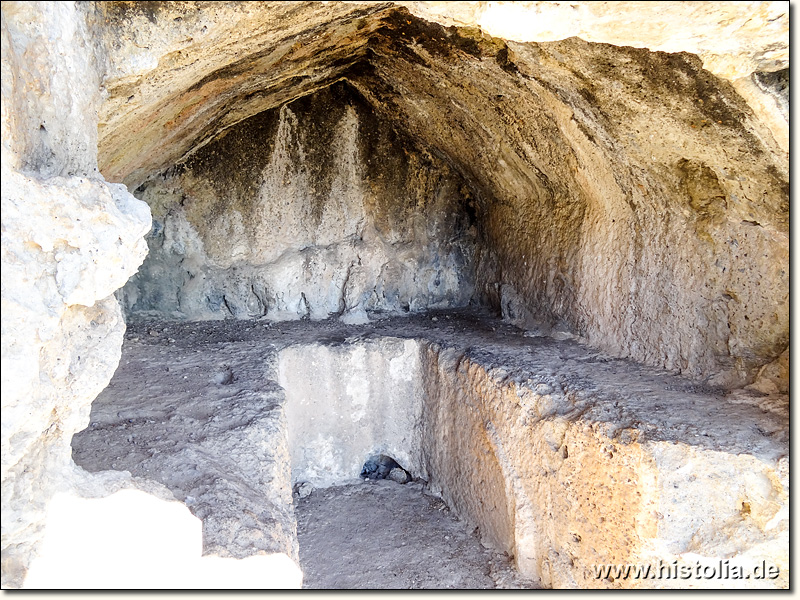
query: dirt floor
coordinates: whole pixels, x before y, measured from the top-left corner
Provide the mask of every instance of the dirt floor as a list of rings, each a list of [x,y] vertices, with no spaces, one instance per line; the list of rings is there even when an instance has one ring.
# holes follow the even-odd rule
[[[304,589],[531,589],[534,584],[521,578],[505,555],[500,555],[482,545],[475,531],[470,532],[465,524],[456,518],[442,500],[424,493],[424,486],[417,481],[401,485],[387,479],[316,490],[309,496],[296,502],[301,567],[304,574]]]

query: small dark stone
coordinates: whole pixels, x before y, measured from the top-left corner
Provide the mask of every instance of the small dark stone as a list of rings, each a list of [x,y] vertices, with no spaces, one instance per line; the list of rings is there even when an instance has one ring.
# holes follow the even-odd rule
[[[367,459],[362,469],[361,474],[361,478],[378,479],[386,479],[394,468],[402,468],[394,459],[389,456],[381,454],[382,455],[374,455]]]

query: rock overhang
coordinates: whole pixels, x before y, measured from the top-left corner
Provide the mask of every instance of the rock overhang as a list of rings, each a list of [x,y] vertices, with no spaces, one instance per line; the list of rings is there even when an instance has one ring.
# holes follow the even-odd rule
[[[14,485],[13,494],[4,494],[4,584],[19,585],[38,535],[37,521],[52,492],[69,481],[67,443],[93,398],[115,370],[124,324],[114,297],[98,298],[90,311],[51,295],[58,270],[73,275],[62,255],[38,249],[33,232],[67,221],[55,213],[31,220],[30,206],[49,207],[46,195],[76,188],[76,178],[94,181],[75,202],[94,201],[105,182],[97,172],[97,114],[101,115],[100,163],[109,180],[145,178],[183,159],[207,124],[232,125],[266,104],[259,83],[275,83],[268,104],[278,105],[344,75],[374,107],[455,167],[482,193],[491,209],[480,222],[489,235],[478,270],[483,293],[512,321],[552,320],[615,354],[735,388],[758,378],[754,391],[788,391],[788,199],[787,116],[769,121],[788,101],[788,11],[785,3],[646,3],[648,15],[638,23],[616,4],[407,3],[410,12],[448,26],[475,27],[507,40],[508,52],[481,61],[467,42],[456,65],[434,50],[379,39],[377,20],[346,20],[353,11],[390,10],[390,4],[142,3],[151,13],[131,11],[129,30],[106,28],[99,3],[3,3],[3,202],[19,203],[19,215],[3,210],[4,244],[27,270],[4,278],[4,322],[15,335],[4,339],[4,359],[26,368],[10,372],[3,406],[36,407],[42,423],[4,420],[4,443],[18,444],[4,456],[4,485]],[[143,257],[144,207],[112,183],[137,223],[108,222],[108,247],[96,249],[94,220],[69,223],[81,244],[69,252],[94,267],[82,273],[109,281],[130,276]],[[684,51],[690,83],[678,96],[644,85],[637,95],[627,88],[671,77],[612,78],[632,55],[627,46],[649,46],[642,58],[665,62],[664,52]],[[552,9],[575,11],[575,19],[563,20],[569,32],[591,42],[540,37],[541,30],[504,33],[486,16],[506,5],[532,14]],[[275,52],[261,57],[262,78],[243,96],[250,104],[235,104],[243,74],[226,88],[213,82],[196,97],[181,96],[210,73],[268,46]],[[588,35],[586,14],[608,9],[613,35]],[[270,72],[269,66],[294,48],[300,34],[313,55]],[[337,50],[336,72],[313,67],[320,47]],[[360,25],[375,26],[374,36],[341,41]],[[344,29],[332,43],[324,24],[339,17]],[[590,69],[590,58],[612,59],[613,69]],[[669,41],[653,33],[667,16]],[[724,115],[715,106],[736,115],[733,124],[709,116]],[[787,395],[769,399],[780,410],[789,404]],[[40,302],[55,297],[55,313]],[[40,180],[54,191],[40,195]],[[19,440],[35,440],[28,453]],[[641,43],[630,41],[632,24]],[[98,221],[108,217],[98,205]],[[116,240],[131,240],[126,250]]]
[[[707,40],[695,48],[702,56],[622,45],[624,37],[605,36],[615,44],[572,38],[549,42],[505,41],[478,28],[474,19],[447,26],[415,16],[422,7],[382,4],[216,5],[207,12],[190,3],[114,12],[114,4],[97,10],[110,12],[109,26],[98,31],[109,52],[105,83],[109,96],[101,109],[99,155],[102,172],[135,188],[257,115],[342,81],[355,88],[374,113],[459,173],[468,186],[482,243],[478,257],[476,297],[527,327],[563,327],[610,351],[731,386],[752,381],[758,368],[781,353],[787,342],[786,270],[779,267],[788,250],[788,162],[771,125],[755,112],[740,83],[705,69]],[[747,48],[754,69],[782,67],[779,50],[767,55],[760,41]],[[695,323],[714,322],[725,311],[735,313],[727,330],[699,331]],[[693,270],[691,256],[708,255],[719,271]],[[754,261],[757,254],[776,258],[766,275]],[[692,313],[687,322],[663,321],[659,314]],[[678,49],[656,36],[654,48]],[[763,303],[764,275],[771,303]],[[613,305],[626,298],[621,315]]]
[[[243,9],[266,19],[265,32],[277,38],[264,43],[265,31],[258,31],[234,40],[216,39],[217,45],[242,49],[227,48],[199,65],[191,59],[193,45],[167,55],[176,63],[172,69],[163,58],[151,69],[122,76],[129,64],[110,69],[109,97],[100,120],[100,169],[110,178],[123,181],[132,188],[169,167],[231,126],[258,113],[281,105],[325,87],[344,77],[353,66],[365,60],[370,37],[383,26],[385,14],[399,10],[388,3],[363,7],[352,5],[322,8],[305,6],[286,11],[276,3],[257,3],[264,6]],[[103,36],[143,36],[136,28],[146,21],[154,30],[165,13],[157,7],[141,6],[137,3],[104,3],[101,10],[106,22]],[[292,19],[293,26],[282,30],[279,22],[281,18]],[[198,6],[182,6],[183,14],[199,12]],[[166,74],[171,70],[181,73],[180,83]],[[234,14],[239,10],[237,3],[231,3]],[[309,13],[298,20],[297,11]],[[134,100],[133,111],[124,105]],[[138,135],[130,137],[130,124]],[[139,100],[136,94],[144,94],[146,98]],[[132,137],[139,143],[131,147]]]
[[[607,15],[593,14],[588,22],[585,7],[575,22],[557,34],[534,28],[528,36],[508,30],[509,22],[499,18],[504,9],[493,3],[477,3],[472,15],[462,15],[463,6],[448,10],[419,3],[296,3],[289,7],[274,2],[254,3],[225,2],[203,7],[193,2],[106,2],[96,6],[92,20],[105,48],[107,98],[100,115],[100,169],[113,180],[122,180],[133,189],[145,179],[177,162],[230,126],[250,116],[285,103],[375,64],[377,58],[406,61],[427,67],[425,53],[453,59],[493,57],[512,74],[517,70],[505,40],[487,33],[495,30],[517,44],[554,41],[576,35],[594,42],[671,52],[696,52],[713,72],[727,79],[782,70],[789,64],[785,49],[773,41],[775,27],[785,26],[772,5],[752,14],[744,7],[725,6],[720,9],[726,18],[716,24],[710,11],[690,9],[673,2],[670,11],[688,11],[709,28],[693,38],[681,30],[669,39],[653,31],[666,18],[663,10],[644,15],[642,29],[635,36],[627,13],[614,30]],[[715,62],[709,58],[710,38],[724,26],[742,36],[744,41],[728,42],[741,64],[731,72],[714,68]],[[763,22],[770,34],[753,35],[751,20]]]

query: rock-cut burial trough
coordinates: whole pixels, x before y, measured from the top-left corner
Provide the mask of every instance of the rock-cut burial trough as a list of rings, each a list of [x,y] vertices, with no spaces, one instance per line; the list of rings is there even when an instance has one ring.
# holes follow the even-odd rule
[[[4,2],[2,7],[3,431],[3,584],[9,587],[665,587],[789,587],[789,327],[788,10],[784,2],[552,3],[302,2]]]
[[[366,461],[379,454],[393,457],[414,479],[424,481],[427,494],[441,498],[493,551],[510,556],[531,585],[550,587],[607,587],[615,582],[594,576],[593,565],[697,560],[710,564],[715,556],[735,557],[743,566],[779,556],[787,538],[788,476],[782,415],[740,398],[588,349],[570,340],[526,336],[520,329],[468,312],[437,312],[434,317],[406,317],[353,327],[331,321],[275,324],[244,322],[172,323],[146,322],[130,327],[121,365],[111,384],[93,404],[90,426],[73,439],[75,462],[90,471],[127,470],[135,477],[159,481],[203,520],[204,551],[240,559],[255,553],[284,553],[297,560],[298,546],[292,500],[327,487],[358,483]]]

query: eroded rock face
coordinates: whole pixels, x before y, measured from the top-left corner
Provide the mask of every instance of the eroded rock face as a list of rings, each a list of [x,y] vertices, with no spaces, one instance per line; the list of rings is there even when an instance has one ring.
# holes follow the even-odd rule
[[[365,310],[408,310],[480,300],[527,329],[582,338],[598,348],[714,384],[743,387],[729,398],[746,403],[752,394],[765,394],[764,406],[784,410],[788,378],[788,11],[785,3],[632,3],[621,17],[612,4],[538,3],[407,3],[408,11],[387,3],[2,3],[3,584],[19,586],[38,540],[48,500],[55,490],[70,487],[69,437],[86,422],[87,407],[116,368],[124,324],[113,294],[140,265],[146,250],[142,237],[151,223],[147,209],[112,180],[141,190],[159,220],[150,240],[155,255],[125,294],[129,308],[173,317],[340,316],[363,321]],[[721,551],[732,538],[765,548],[747,520],[733,513],[727,495],[725,539],[704,531],[681,548]],[[757,499],[747,505],[763,534],[766,504]],[[334,162],[348,167],[320,179],[314,170]],[[785,469],[779,464],[771,498],[779,498]],[[227,152],[225,144],[237,139],[253,151]],[[553,33],[548,15],[567,25]],[[655,448],[641,454],[658,463]]]
[[[108,50],[105,82],[110,96],[102,109],[100,145],[101,169],[109,177],[135,187],[151,174],[172,165],[195,145],[212,139],[218,131],[242,119],[331,83],[366,55],[366,42],[393,6],[387,3],[292,3],[270,2],[203,5],[194,2],[145,4],[125,2],[98,2],[93,18],[96,36]],[[725,79],[740,81],[754,72],[772,72],[788,67],[788,13],[784,2],[630,3],[624,6],[556,1],[543,3],[508,2],[396,2],[421,18],[448,26],[479,28],[492,35],[517,42],[548,42],[576,36],[593,42],[671,52],[690,52],[704,57],[704,66]],[[788,124],[784,121],[781,127],[788,140]]]
[[[535,42],[561,36],[541,29],[534,38],[510,34],[500,26],[503,10],[536,15],[573,9],[565,5],[439,7],[411,3],[409,9],[458,27],[444,27],[387,5],[296,5],[290,15],[269,4],[214,8],[214,28],[207,23],[211,16],[191,5],[161,5],[153,12],[109,4],[98,11],[98,34],[109,47],[108,91],[99,135],[103,170],[134,187],[175,165],[194,162],[223,130],[228,138],[252,121],[242,120],[345,78],[364,97],[366,109],[411,138],[418,153],[440,157],[465,181],[477,231],[476,297],[518,324],[543,333],[562,329],[608,351],[731,388],[753,382],[760,368],[784,351],[788,340],[788,167],[781,131],[764,110],[782,114],[785,98],[777,73],[787,65],[782,38],[785,18],[777,5],[679,7],[709,30],[681,37],[689,54],[657,32],[665,14],[659,7],[633,35],[634,9],[615,30],[603,10],[578,6],[577,32],[595,40],[669,50],[674,53],[570,40]],[[274,311],[289,316],[338,314],[352,305],[370,309],[411,305],[409,300],[382,303],[380,291],[386,285],[410,296],[422,291],[419,307],[434,306],[441,300],[424,282],[406,285],[401,274],[378,274],[385,261],[372,251],[351,299],[342,299],[349,258],[315,238],[317,223],[297,219],[302,207],[279,213],[270,221],[239,211],[218,222],[220,232],[258,230],[260,238],[294,238],[311,259],[338,265],[335,270],[299,264],[298,253],[281,272],[301,275],[282,300],[272,287],[284,278],[260,255],[233,279],[208,270],[184,284],[188,295],[204,300],[187,302],[186,314],[254,316]],[[225,251],[204,247],[201,263],[234,264],[250,252],[238,243]],[[261,191],[272,197],[297,196],[302,176]],[[145,300],[142,309],[174,310],[182,293],[175,290],[161,301]],[[736,40],[714,50],[711,31],[728,31]],[[522,42],[494,38],[474,26],[486,22],[486,28]],[[186,173],[169,177],[169,186],[189,184]],[[754,29],[742,16],[746,11],[764,27]],[[285,134],[293,120],[283,108]],[[252,176],[242,174],[242,185],[252,187]],[[732,59],[725,68],[715,50]],[[359,215],[358,202],[343,209]],[[199,269],[186,268],[184,277],[191,278]],[[186,216],[196,230],[198,217]],[[417,259],[431,265],[429,253]]]
[[[476,524],[497,547],[514,555],[520,572],[550,588],[766,587],[787,585],[788,461],[784,412],[768,413],[754,399],[733,401],[703,390],[672,385],[656,373],[637,372],[624,363],[603,355],[585,356],[569,343],[539,343],[530,363],[521,347],[512,357],[499,347],[464,354],[453,348],[429,347],[424,357],[427,410],[423,440],[431,481],[452,507]],[[746,581],[743,576],[721,579],[656,575],[661,565],[711,565],[719,572],[720,556],[752,573],[753,566],[766,559],[782,572],[769,580]],[[599,577],[595,568],[611,564],[651,565],[652,575],[636,578]],[[764,415],[754,438],[738,424],[758,420]]]
[[[70,489],[74,477],[70,445],[72,434],[86,426],[90,402],[106,386],[117,365],[125,326],[119,306],[112,295],[138,267],[147,252],[143,237],[150,225],[149,209],[120,186],[106,183],[96,169],[96,112],[99,101],[99,80],[83,13],[71,3],[5,3],[2,10],[2,267],[2,586],[19,587],[39,540],[49,499],[57,491]]]
[[[203,522],[203,554],[240,559],[250,556],[282,553],[296,561],[298,553],[289,480],[291,470],[281,389],[272,380],[264,377],[264,362],[272,360],[269,354],[248,355],[246,347],[218,347],[213,369],[209,372],[208,354],[198,354],[195,349],[170,347],[168,368],[154,366],[146,352],[127,355],[114,382],[94,401],[89,425],[73,439],[75,462],[92,473],[110,469],[130,472],[135,477],[163,484]],[[152,330],[142,342],[168,343],[169,331]],[[121,436],[129,450],[123,455],[116,451]],[[145,372],[153,375],[150,385],[139,385]],[[109,401],[122,395],[127,399],[124,406]],[[232,379],[217,377],[219,371],[232,373]]]
[[[370,64],[352,75],[353,83],[379,108],[402,119],[410,133],[457,160],[481,194],[479,222],[493,253],[483,253],[477,283],[485,298],[522,326],[563,327],[606,350],[728,386],[752,380],[758,367],[783,351],[788,339],[787,234],[788,204],[786,163],[768,133],[729,84],[704,71],[695,57],[586,43],[576,39],[545,44],[507,44],[470,30],[450,31],[397,18],[374,38]],[[405,54],[396,51],[397,40],[413,40]]]
[[[373,115],[372,110],[347,84],[341,83],[274,110],[266,111],[235,126],[163,177],[144,184],[138,193],[154,210],[154,227],[149,237],[150,253],[141,270],[124,289],[125,302],[129,313],[200,319],[225,317],[287,319],[341,317],[349,321],[367,319],[366,311],[404,312],[467,305],[474,291],[474,257],[477,233],[468,185],[444,161],[416,147]]]
[[[368,33],[376,24],[364,18],[388,6],[384,4],[251,2],[238,2],[210,5],[196,2],[174,3],[96,2],[91,22],[96,39],[107,52],[105,87],[110,93],[101,110],[99,127],[101,171],[111,180],[123,182],[132,189],[165,168],[171,167],[198,145],[214,139],[220,131],[266,109],[273,108],[335,82],[345,70],[363,56]]]
[[[638,2],[620,4],[557,1],[553,2],[487,2],[470,18],[459,17],[459,9],[445,5],[430,9],[424,6],[411,8],[421,17],[427,12],[439,13],[439,19],[452,21],[458,24],[475,22],[485,31],[492,35],[519,42],[534,42],[554,41],[577,37],[590,42],[627,46],[671,53],[687,52],[696,55],[702,60],[703,68],[723,79],[730,81],[770,131],[784,153],[789,151],[788,115],[783,109],[781,99],[765,98],[752,83],[753,76],[760,72],[774,73],[788,68],[789,60],[788,12],[786,2],[660,2],[655,5]]]
[[[757,2],[695,2],[665,1],[653,6],[641,1],[616,4],[556,0],[544,2],[402,2],[417,16],[447,25],[475,25],[494,36],[519,42],[549,42],[575,37],[591,42],[635,47],[667,52],[689,52],[702,58],[707,69],[719,76],[732,80],[760,70],[774,71],[786,66],[789,60],[787,4],[777,1]]]

